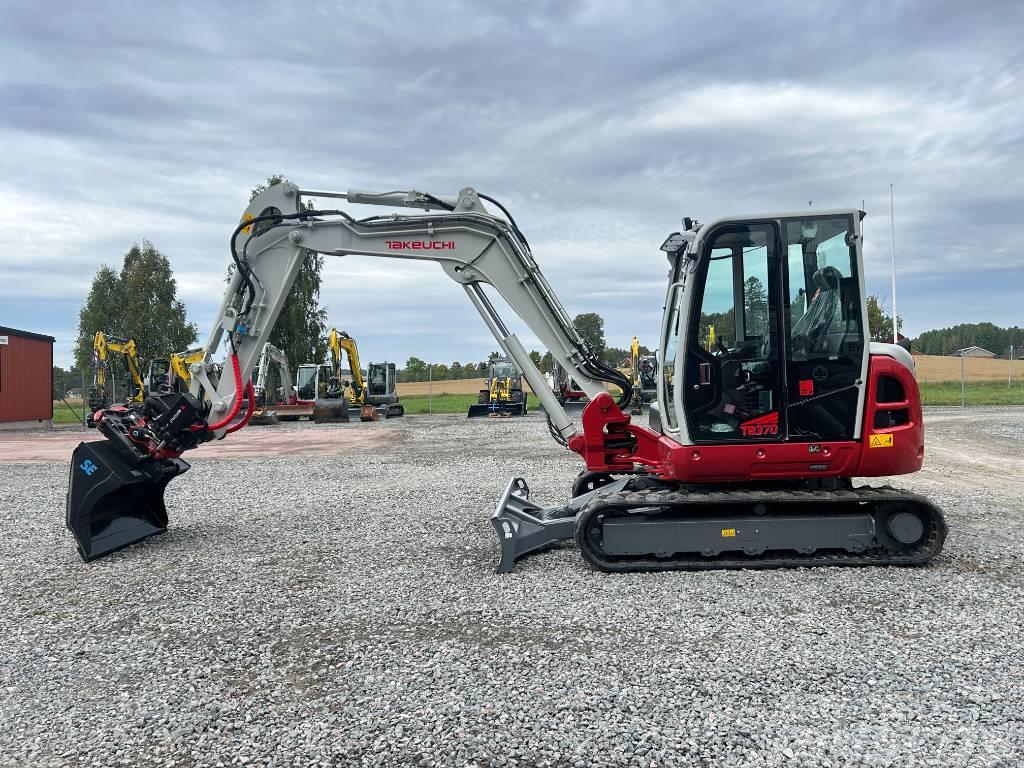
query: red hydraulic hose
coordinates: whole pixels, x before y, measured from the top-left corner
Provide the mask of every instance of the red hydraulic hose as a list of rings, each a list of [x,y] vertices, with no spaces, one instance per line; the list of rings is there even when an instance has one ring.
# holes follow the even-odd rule
[[[254,387],[250,379],[247,383],[246,388],[247,406],[246,411],[242,419],[228,427],[225,434],[231,434],[246,426],[249,422],[255,409],[255,400]]]
[[[241,407],[242,399],[241,394],[243,393],[242,380],[240,365],[237,354],[233,354],[231,358],[235,381],[236,386],[235,390],[236,396],[232,408],[225,418],[218,422],[207,426],[206,429],[210,431],[215,431],[228,425],[234,419]],[[204,428],[200,427],[192,426],[193,431],[199,431]]]

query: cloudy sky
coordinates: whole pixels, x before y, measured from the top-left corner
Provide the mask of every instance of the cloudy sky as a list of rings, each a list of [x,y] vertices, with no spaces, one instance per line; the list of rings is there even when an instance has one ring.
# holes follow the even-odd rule
[[[223,287],[228,238],[254,184],[279,171],[306,188],[420,189],[448,195],[469,184],[509,206],[568,312],[598,311],[606,318],[608,341],[623,347],[634,333],[653,344],[661,317],[666,263],[657,247],[684,215],[706,220],[731,213],[865,205],[869,291],[889,294],[889,183],[895,184],[899,306],[911,334],[967,320],[1024,325],[1024,264],[1020,248],[1024,210],[1024,3],[814,3],[550,2],[220,4],[66,3],[55,6],[3,0],[0,4],[0,324],[54,335],[58,363],[69,360],[80,305],[99,264],[118,264],[132,243],[146,237],[171,258],[188,311],[205,338]],[[402,361],[412,355],[439,362],[480,357],[496,347],[460,290],[434,266],[348,257],[328,260],[323,298],[332,323],[358,337],[366,357]]]

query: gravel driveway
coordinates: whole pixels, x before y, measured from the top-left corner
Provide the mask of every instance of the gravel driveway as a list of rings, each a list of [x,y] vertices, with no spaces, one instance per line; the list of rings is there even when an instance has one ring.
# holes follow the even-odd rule
[[[510,475],[523,475],[542,504],[563,500],[579,460],[550,441],[540,418],[471,421],[461,417],[421,417],[375,424],[263,428],[285,443],[316,435],[317,452],[309,455],[202,457],[167,490],[172,531],[91,565],[80,562],[63,524],[66,464],[0,464],[0,765],[284,765],[1013,766],[1024,764],[1024,654],[1020,635],[1024,612],[1024,409],[935,409],[929,412],[927,470],[896,484],[929,494],[946,511],[951,530],[944,554],[930,567],[611,575],[593,573],[569,546],[525,559],[511,576],[495,576],[496,545],[487,516]],[[388,431],[359,451],[351,432]],[[338,437],[338,453],[321,450],[329,435]]]

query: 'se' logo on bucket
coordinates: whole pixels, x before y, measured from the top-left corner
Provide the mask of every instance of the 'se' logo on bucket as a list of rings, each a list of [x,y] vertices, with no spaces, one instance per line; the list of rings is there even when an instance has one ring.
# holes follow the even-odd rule
[[[99,468],[91,460],[87,459],[80,464],[80,468],[87,476],[91,476]]]

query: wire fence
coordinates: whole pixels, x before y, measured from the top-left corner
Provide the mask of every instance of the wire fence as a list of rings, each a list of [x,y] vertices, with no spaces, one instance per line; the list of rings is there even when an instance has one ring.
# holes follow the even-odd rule
[[[917,357],[917,376],[923,404],[927,406],[959,406],[1024,405],[1024,360],[1019,359],[1020,350],[1015,350],[1013,359],[924,356]],[[53,378],[54,424],[85,424],[89,409],[89,392],[91,385],[91,374],[55,369]],[[439,381],[437,365],[428,364],[422,394],[427,396],[426,413],[433,412],[438,394],[453,390],[447,376]],[[115,403],[129,391],[125,373],[111,365],[107,374],[108,403]],[[398,370],[398,382],[410,381],[403,371]],[[448,374],[447,365],[440,372]]]

